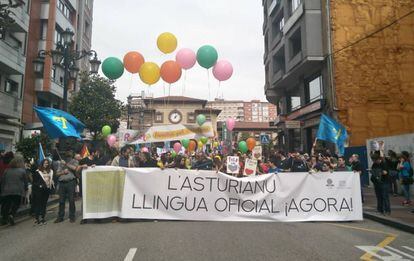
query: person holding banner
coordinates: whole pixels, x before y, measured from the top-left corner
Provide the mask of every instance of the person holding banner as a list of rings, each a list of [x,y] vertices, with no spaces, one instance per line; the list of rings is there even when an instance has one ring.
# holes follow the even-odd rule
[[[131,148],[128,146],[123,146],[120,151],[120,155],[116,156],[113,160],[111,164],[113,166],[128,167],[130,168],[135,167],[133,161],[130,156],[131,152]]]
[[[53,171],[51,168],[51,163],[47,158],[42,160],[39,167],[36,172],[33,173],[32,180],[33,178],[32,186],[33,200],[33,204],[35,215],[35,224],[46,224],[45,218],[47,202],[52,188],[54,186],[53,179]]]
[[[75,223],[75,214],[76,210],[75,203],[75,192],[77,183],[76,182],[76,172],[78,169],[79,162],[74,158],[72,156],[72,152],[68,151],[65,155],[65,160],[61,163],[63,163],[60,167],[57,173],[59,185],[59,207],[58,218],[53,222],[58,223],[63,222],[65,213],[65,209],[66,197],[69,202],[69,218],[71,223]]]

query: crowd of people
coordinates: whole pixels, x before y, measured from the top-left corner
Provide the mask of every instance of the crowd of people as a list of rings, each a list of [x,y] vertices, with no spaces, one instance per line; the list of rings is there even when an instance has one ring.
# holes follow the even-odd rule
[[[41,225],[46,223],[45,214],[49,196],[53,193],[59,194],[59,205],[58,218],[53,222],[58,223],[64,221],[66,200],[69,202],[69,222],[75,222],[75,198],[82,195],[82,181],[81,176],[82,170],[90,167],[107,165],[133,168],[150,167],[165,169],[172,168],[179,169],[210,170],[240,177],[244,177],[244,168],[245,160],[254,157],[251,153],[242,153],[236,150],[234,153],[224,154],[218,149],[207,151],[203,150],[180,153],[168,150],[158,155],[157,148],[136,150],[134,146],[123,146],[115,156],[103,148],[95,148],[91,146],[88,150],[90,154],[83,158],[78,152],[69,151],[59,154],[57,150],[51,156],[44,159],[40,162],[24,160],[22,156],[11,152],[1,153],[0,163],[1,223],[14,225],[14,218],[23,198],[25,198],[29,189],[31,190],[30,202],[32,215],[35,219],[35,224]],[[327,151],[311,154],[294,152],[288,153],[271,149],[265,156],[257,159],[256,175],[272,173],[277,174],[283,172],[306,172],[310,173],[323,172],[354,171],[362,175],[364,171],[358,155],[354,154],[348,159],[334,155]],[[377,211],[383,214],[391,214],[389,194],[398,195],[398,182],[400,182],[404,197],[403,205],[410,205],[410,186],[413,182],[413,169],[410,163],[410,156],[406,151],[398,155],[390,150],[386,156],[379,152],[372,153],[373,164],[370,170],[371,178],[377,198]],[[235,174],[227,172],[227,156],[234,156],[239,158],[239,172]],[[364,200],[361,188],[362,200]]]

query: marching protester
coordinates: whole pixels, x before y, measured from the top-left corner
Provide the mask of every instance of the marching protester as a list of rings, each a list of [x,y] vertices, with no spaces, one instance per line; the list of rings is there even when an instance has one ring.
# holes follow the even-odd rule
[[[349,160],[349,161],[351,165],[352,171],[359,173],[360,177],[362,176],[363,172],[363,170],[361,164],[359,160],[359,155],[355,154],[353,154]],[[362,203],[364,203],[364,195],[362,185],[361,187],[361,193]]]
[[[334,168],[335,171],[348,171],[350,170],[346,165],[345,157],[342,156],[338,158],[338,161],[335,167]]]
[[[371,168],[371,180],[374,185],[374,188],[377,200],[377,211],[382,214],[389,215],[391,212],[390,205],[389,192],[390,178],[387,167],[385,163],[383,158],[379,153],[374,153],[371,157],[374,162]]]
[[[40,164],[36,172],[33,173],[32,180],[33,205],[35,217],[35,224],[45,224],[46,222],[45,218],[47,202],[52,188],[54,186],[53,179],[53,172],[52,168],[51,163],[48,159],[44,159]]]
[[[399,157],[399,164],[398,162],[397,169],[399,170],[399,174],[405,199],[402,203],[402,205],[409,205],[411,204],[410,195],[410,187],[412,183],[413,185],[413,169],[409,161],[409,157],[408,153],[402,153]]]
[[[78,169],[79,163],[73,156],[72,152],[68,151],[65,155],[65,159],[59,169],[57,173],[59,186],[59,210],[58,217],[55,221],[55,223],[63,222],[65,213],[65,208],[66,198],[69,202],[69,218],[71,223],[75,223],[75,214],[76,210],[75,203],[76,176],[76,173]]]
[[[134,165],[133,161],[130,156],[131,152],[131,148],[128,146],[123,146],[120,151],[120,155],[118,155],[113,159],[111,164],[112,166],[129,167],[134,167]]]
[[[17,211],[20,205],[23,196],[24,196],[27,189],[28,178],[26,173],[24,161],[23,157],[19,156],[15,156],[10,162],[1,179],[1,194],[2,200],[1,215],[2,217],[1,224],[4,225],[8,223],[11,225],[15,224],[14,218]]]
[[[398,165],[399,161],[397,155],[394,151],[390,150],[388,151],[388,155],[386,158],[386,163],[389,170],[390,178],[391,178],[390,187],[390,193],[394,195],[392,196],[397,196],[398,194],[398,187],[397,182],[399,178],[398,175]]]

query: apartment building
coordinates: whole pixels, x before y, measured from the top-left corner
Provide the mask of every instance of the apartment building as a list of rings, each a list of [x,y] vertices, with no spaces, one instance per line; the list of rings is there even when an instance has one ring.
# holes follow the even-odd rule
[[[0,150],[4,150],[8,151],[13,149],[14,144],[19,141],[22,127],[21,120],[23,98],[26,60],[27,54],[27,42],[29,26],[29,18],[30,2],[27,0],[23,0],[21,6],[12,9],[11,17],[15,22],[8,28],[1,32],[0,39]]]
[[[31,0],[27,64],[26,68],[24,97],[22,119],[26,130],[37,129],[42,126],[35,114],[32,108],[36,105],[48,107],[61,108],[63,101],[63,95],[64,73],[63,68],[53,65],[51,57],[45,57],[44,69],[42,75],[38,75],[34,73],[33,60],[37,58],[39,50],[51,50],[55,49],[58,42],[62,42],[62,32],[68,29],[75,33],[73,40],[73,50],[89,50],[91,46],[92,24],[93,4],[93,0],[51,0],[47,1],[39,0]],[[89,71],[88,57],[84,59],[79,60],[77,66],[82,70]],[[77,83],[71,81],[69,88],[69,98],[70,93],[77,90]]]

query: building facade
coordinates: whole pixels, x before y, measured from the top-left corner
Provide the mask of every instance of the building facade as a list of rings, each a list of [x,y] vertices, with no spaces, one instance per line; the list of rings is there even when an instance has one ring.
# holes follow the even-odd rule
[[[408,102],[414,100],[412,84],[414,33],[413,15],[403,16],[414,7],[414,2],[402,0],[394,1],[371,0],[367,1],[325,0],[263,0],[264,14],[263,30],[265,42],[264,62],[266,73],[265,93],[269,102],[277,105],[279,114],[275,122],[279,132],[279,143],[285,150],[310,150],[315,139],[321,113],[325,113],[336,118],[347,127],[350,137],[349,146],[363,146],[368,138],[406,133],[414,131],[414,118],[412,103]]]
[[[16,8],[13,8],[11,17],[15,22],[2,33],[0,41],[0,150],[4,150],[8,151],[13,149],[13,145],[20,139],[21,131],[22,127],[21,120],[24,86],[25,70],[27,51],[27,42],[29,26],[29,19],[30,1],[21,1],[22,5]]]
[[[63,68],[57,67],[52,64],[51,57],[45,57],[44,70],[41,76],[34,74],[33,61],[38,55],[39,50],[52,50],[56,48],[57,43],[62,41],[61,33],[68,28],[75,33],[74,39],[73,50],[89,49],[91,45],[93,0],[51,0],[47,1],[31,0],[29,34],[24,96],[22,119],[26,130],[35,129],[42,127],[33,110],[33,106],[36,105],[47,107],[61,108],[63,101],[63,95],[64,73]],[[77,65],[81,70],[89,71],[89,65],[86,58],[79,61]],[[76,82],[71,81],[69,88],[69,98],[71,92],[76,91]]]
[[[211,121],[216,134],[217,132],[217,117],[221,111],[220,110],[206,107],[207,100],[204,100],[181,96],[151,97],[141,95],[139,96],[132,96],[128,99],[129,117],[128,116],[129,121],[128,125],[130,129],[137,130],[143,132],[150,127],[160,125],[178,124],[195,125],[196,123],[196,117],[200,114],[204,114],[206,117],[206,121]]]
[[[327,92],[323,89],[328,80],[327,65],[323,55],[325,55],[322,22],[322,4],[320,0],[284,0],[278,1],[269,0],[263,1],[264,11],[264,21],[263,30],[265,42],[265,50],[264,61],[266,73],[265,92],[268,101],[276,105],[279,114],[274,123],[278,128],[279,146],[286,150],[310,150],[315,137],[320,115],[324,106],[323,93]]]
[[[218,121],[223,123],[226,119],[231,118],[241,122],[267,122],[276,120],[277,113],[276,106],[267,102],[262,102],[258,100],[253,100],[249,102],[238,100],[233,100],[215,99],[214,101],[208,102],[207,107],[217,109],[222,111],[218,116]]]

